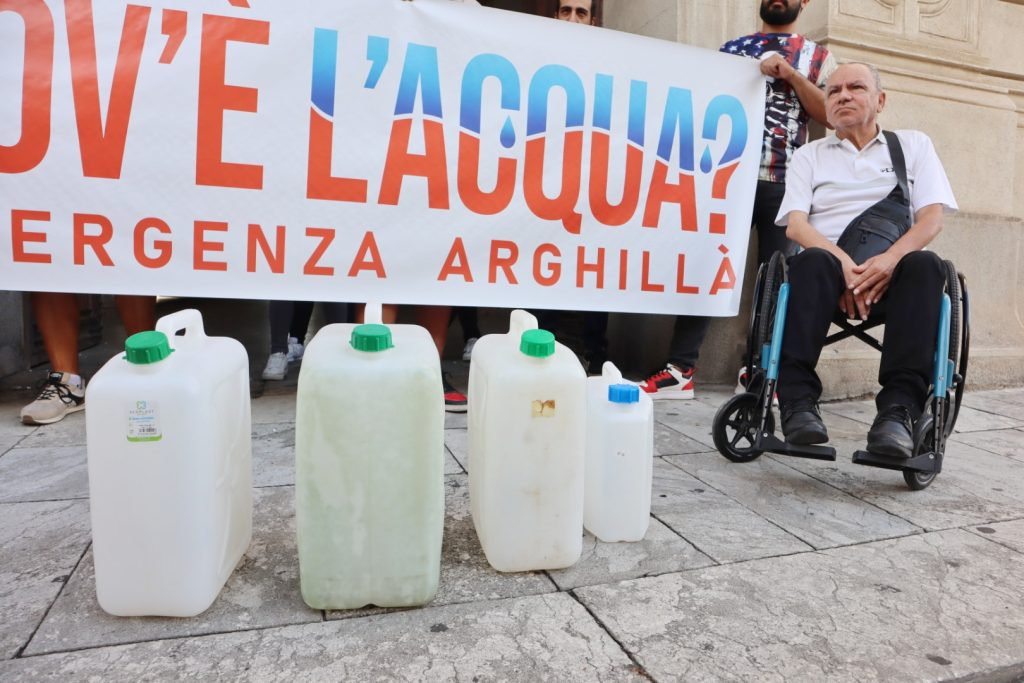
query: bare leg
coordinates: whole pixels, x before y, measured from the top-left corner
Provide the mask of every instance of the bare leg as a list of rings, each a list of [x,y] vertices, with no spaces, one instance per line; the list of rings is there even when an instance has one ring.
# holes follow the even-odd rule
[[[116,306],[128,336],[144,331],[154,330],[155,325],[155,308],[156,298],[152,296],[134,295],[118,295],[114,297]]]
[[[451,315],[451,306],[428,306],[424,305],[415,307],[415,315],[417,323],[427,329],[433,340],[440,356],[443,352],[446,342]]]
[[[36,292],[31,295],[32,305],[36,323],[40,331],[52,370],[74,374],[79,374],[78,352],[79,308],[76,295],[67,293]]]
[[[397,321],[398,306],[393,304],[384,304],[382,307],[382,322],[385,324],[393,324]],[[365,304],[353,304],[354,320],[357,324],[363,323],[365,314]]]

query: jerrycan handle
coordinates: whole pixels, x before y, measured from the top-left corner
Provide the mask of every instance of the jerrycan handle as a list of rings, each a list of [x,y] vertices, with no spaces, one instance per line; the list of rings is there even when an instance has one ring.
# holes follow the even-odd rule
[[[525,310],[517,309],[512,311],[510,318],[510,324],[509,333],[518,343],[518,339],[524,331],[538,328],[538,322],[536,317]]]
[[[175,336],[179,330],[185,330],[185,339],[196,341],[206,337],[204,329],[202,317],[199,311],[195,309],[186,309],[161,317],[156,324],[156,331],[163,332],[167,337],[172,348],[176,348],[182,338]]]
[[[623,383],[623,376],[617,367],[610,361],[605,361],[602,367],[602,377],[607,385],[618,384]]]
[[[367,302],[364,308],[364,324],[383,324],[382,307],[381,302],[377,301]]]

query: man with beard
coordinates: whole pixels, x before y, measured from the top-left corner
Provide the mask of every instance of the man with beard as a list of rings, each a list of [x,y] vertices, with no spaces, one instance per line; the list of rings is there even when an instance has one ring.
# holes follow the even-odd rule
[[[758,232],[758,264],[766,262],[775,251],[791,252],[792,245],[782,228],[774,224],[784,195],[786,170],[793,153],[807,141],[809,119],[826,124],[824,87],[837,62],[827,49],[794,32],[799,15],[810,0],[761,0],[760,8],[761,28],[759,32],[729,41],[720,48],[721,52],[760,59],[761,72],[767,76],[766,102],[762,153],[752,221]],[[694,397],[694,373],[700,347],[710,323],[710,317],[678,316],[676,321],[667,364],[640,385],[654,399],[670,398],[687,399]],[[744,384],[744,368],[739,383]]]

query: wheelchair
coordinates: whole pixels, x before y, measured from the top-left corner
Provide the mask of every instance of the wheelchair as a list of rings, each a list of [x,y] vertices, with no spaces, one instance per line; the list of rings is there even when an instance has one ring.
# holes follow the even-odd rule
[[[754,461],[764,452],[827,461],[836,461],[836,450],[826,445],[803,445],[789,444],[775,435],[775,416],[771,405],[776,389],[789,293],[788,272],[785,256],[777,251],[758,271],[748,333],[746,355],[747,379],[745,392],[734,396],[719,408],[714,418],[712,434],[716,448],[727,459],[739,463]],[[964,278],[950,261],[945,261],[946,281],[941,305],[936,354],[929,397],[923,415],[914,423],[912,456],[906,459],[859,451],[853,453],[853,463],[901,471],[910,490],[922,490],[928,487],[941,470],[946,442],[954,427],[961,404],[966,378],[970,340],[969,301]],[[866,331],[884,323],[878,318],[854,323],[840,313],[833,322],[841,329],[825,338],[825,346],[853,336],[881,352],[882,344]]]

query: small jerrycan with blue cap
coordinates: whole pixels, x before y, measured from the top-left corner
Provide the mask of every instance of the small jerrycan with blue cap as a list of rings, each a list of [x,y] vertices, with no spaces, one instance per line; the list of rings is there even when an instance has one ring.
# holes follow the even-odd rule
[[[650,520],[653,456],[653,405],[649,396],[634,384],[624,382],[621,373],[610,361],[603,365],[602,376],[587,378],[587,418],[584,508],[584,527],[603,542],[638,541],[644,539]]]
[[[419,325],[381,325],[381,304],[366,305],[365,324],[332,324],[321,329],[306,349],[298,381],[296,431],[296,519],[301,591],[305,603],[316,609],[352,609],[371,604],[387,608],[423,605],[432,599],[438,587],[444,514],[444,405],[439,356],[430,334]]]
[[[155,330],[129,336],[125,351],[104,364],[89,385],[86,415],[88,466],[97,601],[106,612],[120,616],[194,616],[206,610],[213,602],[250,543],[252,527],[251,423],[248,360],[244,347],[235,339],[206,336],[199,311],[188,309],[160,318]]]
[[[538,329],[535,316],[518,309],[511,314],[509,333],[483,336],[474,347],[470,370],[468,403],[469,489],[473,522],[488,562],[498,571],[507,572],[564,568],[575,563],[581,556],[585,419],[585,373],[576,356],[548,331]]]

